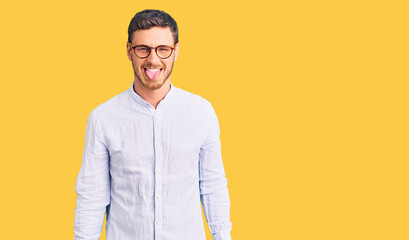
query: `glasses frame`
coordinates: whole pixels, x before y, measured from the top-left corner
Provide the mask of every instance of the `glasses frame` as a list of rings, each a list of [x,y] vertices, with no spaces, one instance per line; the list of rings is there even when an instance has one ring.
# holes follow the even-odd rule
[[[167,45],[160,45],[155,47],[151,47],[143,44],[135,45],[137,46],[132,46],[132,44],[133,43],[129,42],[130,46],[133,50],[134,54],[138,57],[142,59],[149,57],[152,51],[152,49],[154,49],[157,56],[158,57],[162,59],[166,59],[170,57],[172,54],[175,48]],[[160,57],[157,52],[158,48],[160,48],[161,47],[167,47],[171,48],[171,52],[168,57],[164,58]],[[138,56],[136,53],[135,48],[141,46],[143,46],[149,48],[149,52],[147,56],[143,57]]]

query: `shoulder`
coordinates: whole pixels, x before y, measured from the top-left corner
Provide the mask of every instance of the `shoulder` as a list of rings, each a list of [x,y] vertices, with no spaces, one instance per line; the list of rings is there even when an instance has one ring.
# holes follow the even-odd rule
[[[93,118],[97,120],[100,120],[104,119],[109,118],[115,115],[119,110],[127,107],[129,102],[127,91],[123,91],[106,101],[100,104],[93,109],[89,115],[89,118]]]
[[[192,108],[209,113],[209,112],[213,111],[213,108],[211,102],[203,97],[193,93],[187,91],[180,88],[175,87],[178,103],[179,104],[184,106],[188,108]]]

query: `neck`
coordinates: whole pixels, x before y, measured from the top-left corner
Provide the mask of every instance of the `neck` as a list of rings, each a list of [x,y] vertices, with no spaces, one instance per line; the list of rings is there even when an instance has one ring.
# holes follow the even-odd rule
[[[141,82],[136,79],[134,81],[134,91],[141,97],[146,101],[150,103],[155,109],[159,103],[166,95],[169,92],[170,88],[170,79],[166,80],[164,84],[159,89],[155,90],[151,90],[144,87]]]

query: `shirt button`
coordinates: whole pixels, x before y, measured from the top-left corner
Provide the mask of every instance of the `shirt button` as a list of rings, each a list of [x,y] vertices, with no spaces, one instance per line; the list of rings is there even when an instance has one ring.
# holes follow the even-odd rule
[[[157,227],[159,224],[159,222],[156,222]]]
[[[159,170],[155,170],[155,173],[159,173],[160,171]]]
[[[159,146],[161,144],[158,142],[156,142],[156,146]]]
[[[157,194],[156,199],[160,199],[160,196],[158,195]]]

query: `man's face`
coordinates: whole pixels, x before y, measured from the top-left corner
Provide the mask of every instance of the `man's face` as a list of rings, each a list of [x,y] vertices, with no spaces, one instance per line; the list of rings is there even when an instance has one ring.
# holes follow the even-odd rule
[[[170,81],[170,75],[172,71],[175,60],[176,60],[179,48],[179,44],[174,44],[173,36],[170,27],[153,27],[146,30],[135,30],[132,42],[132,46],[143,45],[154,47],[161,45],[166,45],[175,48],[173,52],[169,58],[163,59],[159,58],[153,49],[147,58],[140,58],[136,56],[134,51],[131,47],[129,41],[127,44],[127,51],[128,57],[132,62],[135,76],[145,89],[150,90],[156,90],[161,88],[166,81]]]

